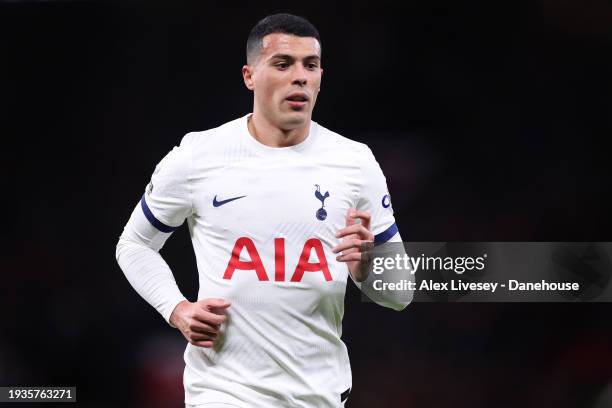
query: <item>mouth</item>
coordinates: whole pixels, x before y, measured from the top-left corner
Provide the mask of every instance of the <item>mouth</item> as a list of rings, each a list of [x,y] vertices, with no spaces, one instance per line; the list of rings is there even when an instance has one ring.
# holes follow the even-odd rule
[[[291,108],[295,108],[298,109],[303,107],[308,103],[309,99],[309,98],[307,94],[302,92],[295,92],[293,93],[292,93],[287,97],[285,99]]]

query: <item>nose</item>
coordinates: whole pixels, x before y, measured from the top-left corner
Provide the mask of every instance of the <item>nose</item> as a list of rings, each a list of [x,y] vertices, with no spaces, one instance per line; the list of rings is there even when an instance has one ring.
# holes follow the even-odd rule
[[[303,66],[299,65],[298,65],[294,71],[294,77],[292,83],[293,85],[297,85],[302,87],[306,85],[307,81],[307,77],[305,68]]]

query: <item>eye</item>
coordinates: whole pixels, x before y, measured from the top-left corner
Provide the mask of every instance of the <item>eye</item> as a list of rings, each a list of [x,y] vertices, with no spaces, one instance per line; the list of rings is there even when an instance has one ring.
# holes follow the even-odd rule
[[[289,66],[289,64],[285,62],[281,62],[274,65],[280,70],[284,70],[288,68]]]
[[[313,70],[317,69],[318,68],[318,64],[314,63],[308,63],[307,66],[308,69]]]

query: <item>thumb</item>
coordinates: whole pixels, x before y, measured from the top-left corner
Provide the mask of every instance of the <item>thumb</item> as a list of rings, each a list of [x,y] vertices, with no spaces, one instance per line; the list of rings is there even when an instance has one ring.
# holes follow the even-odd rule
[[[224,299],[216,298],[208,298],[210,299],[206,299],[203,301],[204,305],[210,308],[220,309],[224,309],[230,306],[230,303]]]

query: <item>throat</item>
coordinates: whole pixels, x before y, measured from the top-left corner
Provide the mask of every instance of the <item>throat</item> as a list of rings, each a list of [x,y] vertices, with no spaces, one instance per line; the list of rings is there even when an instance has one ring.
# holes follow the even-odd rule
[[[250,115],[247,120],[247,126],[250,134],[259,142],[267,146],[276,148],[293,146],[299,144],[305,140],[309,133],[310,125],[310,121],[305,125],[290,129],[284,129],[269,123],[266,121],[260,121]]]

